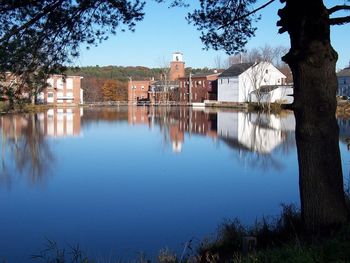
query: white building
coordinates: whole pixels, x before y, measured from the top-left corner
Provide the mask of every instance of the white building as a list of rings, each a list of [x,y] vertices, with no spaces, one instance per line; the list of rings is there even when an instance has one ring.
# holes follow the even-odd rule
[[[235,64],[218,76],[218,101],[223,102],[239,102],[239,103],[257,100],[262,101],[265,99],[269,98],[271,102],[280,101],[291,102],[292,99],[286,99],[286,95],[291,95],[292,90],[290,86],[283,86],[285,83],[286,76],[283,74],[269,62],[261,62],[257,63],[245,63]],[[261,89],[262,87],[266,88]],[[289,90],[285,89],[289,88]]]
[[[338,83],[338,90],[337,95],[350,97],[350,64],[349,67],[344,69],[337,73]]]

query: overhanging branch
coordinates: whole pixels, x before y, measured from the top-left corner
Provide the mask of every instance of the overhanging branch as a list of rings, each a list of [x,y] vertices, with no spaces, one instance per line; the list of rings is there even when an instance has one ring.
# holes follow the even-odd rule
[[[350,16],[346,16],[346,17],[333,18],[329,19],[329,24],[332,25],[342,25],[348,23],[350,23]]]
[[[64,0],[58,0],[52,4],[47,6],[44,8],[43,9],[41,13],[39,13],[28,21],[19,27],[17,28],[12,29],[12,30],[3,36],[4,37],[0,39],[0,43],[6,41],[23,30],[28,28],[30,27],[46,15],[53,10],[59,6]]]
[[[328,12],[330,15],[338,11],[345,10],[350,10],[350,6],[346,5],[337,5],[333,7],[328,9]]]
[[[243,19],[253,14],[266,7],[275,1],[276,0],[271,0],[261,6],[255,9],[250,12],[239,17],[233,19],[229,21],[230,22],[224,25],[219,27],[218,29],[222,29],[223,27],[228,26],[233,23]]]

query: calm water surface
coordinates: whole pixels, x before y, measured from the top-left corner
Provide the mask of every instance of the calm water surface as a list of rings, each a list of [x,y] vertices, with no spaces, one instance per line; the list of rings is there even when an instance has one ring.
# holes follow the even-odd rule
[[[298,177],[293,115],[287,112],[280,115],[270,115],[229,111],[190,110],[186,108],[162,108],[127,107],[121,108],[85,109],[57,109],[38,114],[8,115],[0,116],[1,134],[0,194],[0,260],[6,259],[10,262],[28,262],[30,257],[45,248],[45,238],[53,239],[63,247],[78,244],[93,258],[135,258],[139,252],[143,252],[149,257],[154,257],[161,248],[167,247],[179,253],[183,248],[185,242],[192,239],[196,242],[214,233],[218,225],[226,219],[238,218],[245,224],[252,224],[257,218],[279,214],[282,202],[299,204]],[[341,146],[345,175],[349,174],[347,146],[349,130],[349,120],[341,120]]]

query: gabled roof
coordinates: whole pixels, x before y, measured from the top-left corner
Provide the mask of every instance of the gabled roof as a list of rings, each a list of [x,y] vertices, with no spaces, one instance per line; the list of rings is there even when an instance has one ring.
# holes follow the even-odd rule
[[[249,68],[255,64],[253,63],[238,63],[240,64],[235,64],[223,72],[219,75],[219,78],[224,77],[234,77],[238,76],[248,69]]]
[[[350,77],[350,67],[349,67],[347,68],[346,68],[337,73],[337,76],[340,77]]]

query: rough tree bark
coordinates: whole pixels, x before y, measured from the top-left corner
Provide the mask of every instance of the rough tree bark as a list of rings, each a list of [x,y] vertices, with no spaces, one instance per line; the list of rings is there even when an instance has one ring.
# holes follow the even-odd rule
[[[339,130],[335,117],[337,81],[335,70],[337,58],[337,54],[331,45],[330,36],[329,14],[322,0],[286,0],[286,6],[278,12],[281,18],[278,24],[281,28],[280,32],[288,31],[291,41],[291,48],[287,55],[282,59],[289,64],[293,74],[294,86],[294,100],[293,107],[296,120],[296,135],[299,169],[299,182],[301,201],[301,210],[304,223],[308,230],[316,232],[333,225],[343,224],[347,219],[347,213],[344,196],[342,172],[338,138]]]

